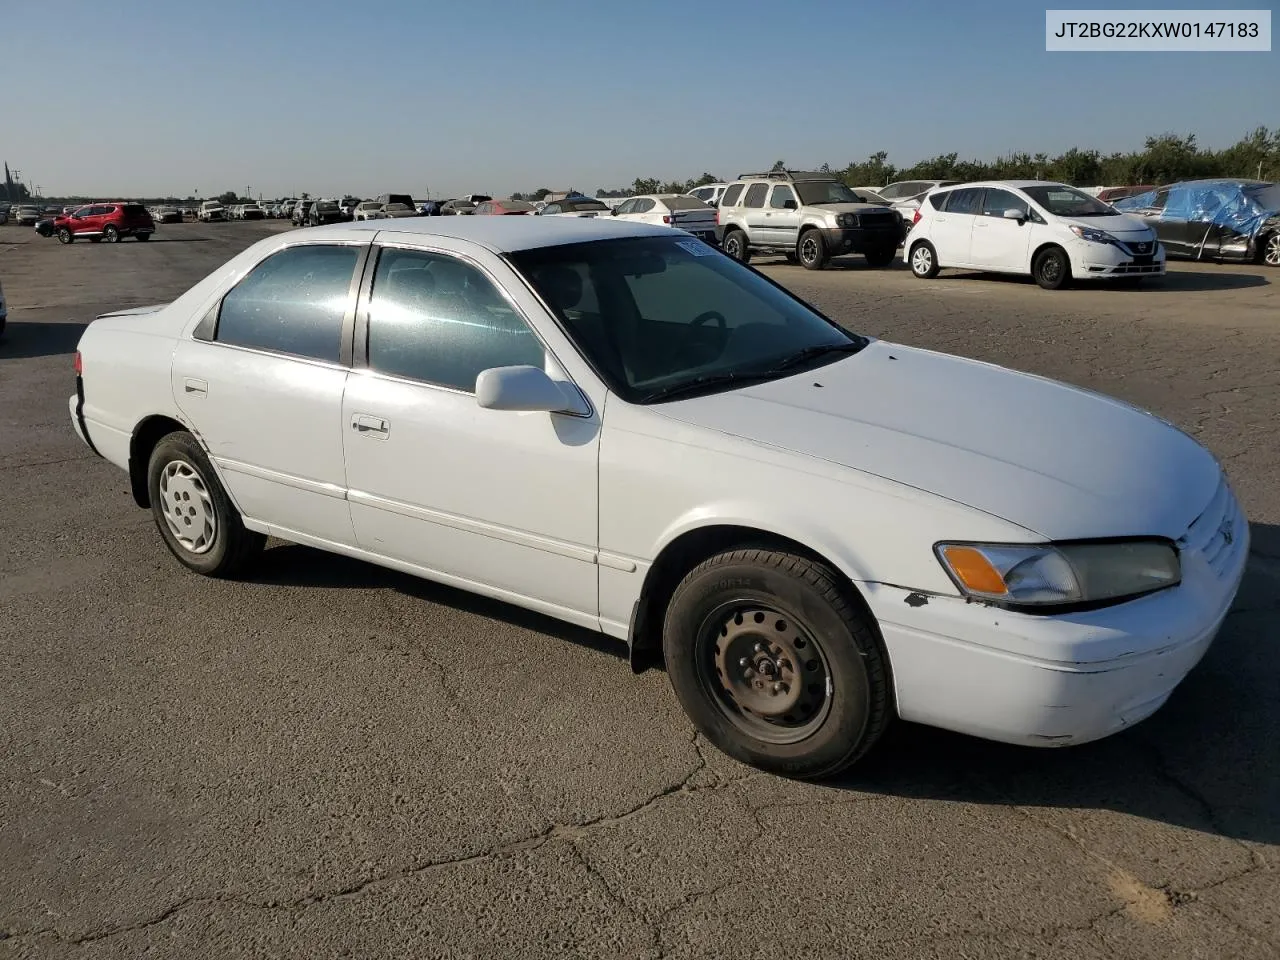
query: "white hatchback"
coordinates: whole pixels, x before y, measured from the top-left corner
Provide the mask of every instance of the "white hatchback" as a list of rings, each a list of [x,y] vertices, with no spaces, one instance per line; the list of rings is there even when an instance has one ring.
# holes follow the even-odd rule
[[[903,247],[903,258],[917,277],[930,279],[947,267],[1029,275],[1045,289],[1057,289],[1075,280],[1126,280],[1131,282],[1165,273],[1165,251],[1151,228],[1139,218],[1125,214],[1069,185],[1039,181],[995,181],[963,184],[932,190],[923,200]]]
[[[1249,528],[1217,460],[1186,433],[1128,404],[1030,375],[854,334],[747,266],[672,228],[603,218],[470,216],[363,222],[275,235],[247,249],[168,305],[109,313],[89,324],[78,346],[70,419],[85,444],[128,474],[134,501],[151,510],[161,539],[183,565],[206,576],[246,576],[269,535],[383,565],[517,604],[627,641],[637,664],[659,649],[679,701],[708,740],[739,760],[797,777],[829,775],[861,757],[895,717],[1014,743],[1054,747],[1105,737],[1156,712],[1208,648],[1233,602],[1248,556]]]

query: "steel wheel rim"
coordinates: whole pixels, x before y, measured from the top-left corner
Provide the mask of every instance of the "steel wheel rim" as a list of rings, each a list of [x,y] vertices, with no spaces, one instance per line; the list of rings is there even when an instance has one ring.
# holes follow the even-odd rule
[[[724,717],[741,731],[758,740],[778,744],[793,744],[810,736],[820,728],[830,713],[834,691],[829,662],[812,632],[802,622],[763,600],[738,600],[719,606],[702,621],[695,647],[699,682]]]
[[[1269,237],[1266,248],[1265,257],[1266,264],[1272,266],[1280,266],[1280,232]]]
[[[914,271],[919,274],[925,274],[931,269],[932,263],[931,257],[928,248],[922,246],[916,248],[912,254],[912,266]]]
[[[159,485],[160,505],[167,526],[176,541],[187,551],[196,555],[207,553],[214,545],[218,530],[216,513],[209,490],[199,472],[186,461],[176,460],[168,463],[161,472]]]
[[[1058,257],[1050,255],[1044,258],[1041,265],[1041,274],[1042,278],[1049,282],[1055,282],[1060,278],[1062,267]]]
[[[816,260],[818,255],[818,245],[816,240],[811,237],[806,237],[801,241],[800,254],[801,258],[807,262],[812,262]]]

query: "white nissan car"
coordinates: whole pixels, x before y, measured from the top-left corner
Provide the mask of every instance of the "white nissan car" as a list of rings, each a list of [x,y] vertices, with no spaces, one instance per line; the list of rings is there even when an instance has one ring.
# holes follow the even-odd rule
[[[946,267],[1029,275],[1044,289],[1059,289],[1074,280],[1126,280],[1132,282],[1165,273],[1165,252],[1154,231],[1140,218],[1125,214],[1069,185],[1036,181],[995,181],[957,185],[933,190],[924,198],[903,246],[903,258],[917,277],[929,279]]]
[[[897,717],[1011,743],[1058,747],[1105,737],[1153,714],[1205,653],[1233,602],[1248,556],[1249,528],[1218,461],[1192,438],[1159,418],[1113,399],[1024,373],[852,334],[764,276],[670,227],[568,217],[455,217],[345,224],[273,236],[251,246],[168,305],[106,313],[88,326],[79,344],[69,413],[81,440],[128,475],[135,502],[153,513],[160,538],[184,566],[210,577],[248,576],[269,535],[434,579],[626,639],[637,666],[660,650],[676,694],[699,731],[733,758],[792,776],[823,777],[856,761]]]

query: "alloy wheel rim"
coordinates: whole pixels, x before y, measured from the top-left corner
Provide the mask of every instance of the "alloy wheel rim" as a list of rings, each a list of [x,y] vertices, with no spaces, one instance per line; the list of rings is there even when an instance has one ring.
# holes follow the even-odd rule
[[[796,743],[813,734],[825,721],[831,710],[833,685],[827,657],[809,629],[796,619],[766,603],[754,600],[729,603],[712,612],[703,622],[697,645],[700,680],[723,715],[736,727],[756,739],[777,744]]]
[[[801,244],[801,257],[807,262],[812,262],[817,259],[818,249],[817,242],[811,237],[806,237]]]
[[[916,273],[921,274],[927,273],[932,265],[930,253],[926,247],[920,246],[912,253],[912,266]]]
[[[196,555],[207,553],[212,547],[217,535],[217,518],[209,489],[200,475],[188,462],[177,460],[168,463],[161,472],[159,490],[163,516],[172,535],[185,550]]]
[[[1265,262],[1271,266],[1280,266],[1280,233],[1275,233],[1269,239],[1266,247]]]

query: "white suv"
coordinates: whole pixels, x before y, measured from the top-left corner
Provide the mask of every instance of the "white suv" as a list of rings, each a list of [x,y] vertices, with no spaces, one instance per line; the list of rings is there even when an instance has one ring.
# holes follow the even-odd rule
[[[917,278],[935,278],[940,268],[949,267],[1031,275],[1042,288],[1057,289],[1076,279],[1127,279],[1133,281],[1165,274],[1165,252],[1152,229],[1137,217],[1127,215],[1073,187],[1059,183],[1036,181],[995,181],[963,184],[931,191],[920,205],[919,216],[903,244],[903,258]]]

